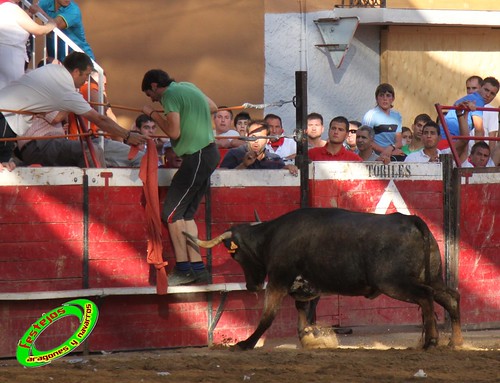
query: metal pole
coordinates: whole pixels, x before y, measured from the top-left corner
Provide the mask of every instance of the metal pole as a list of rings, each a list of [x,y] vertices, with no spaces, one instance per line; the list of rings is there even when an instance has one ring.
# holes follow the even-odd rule
[[[445,246],[444,245],[445,271],[445,277],[447,286],[453,289],[458,288],[458,264],[459,243],[460,204],[460,175],[457,169],[453,167],[453,160],[450,155],[440,155],[443,172],[443,223]]]
[[[301,199],[300,204],[301,208],[309,207],[309,167],[308,146],[306,130],[307,130],[307,72],[303,71],[298,71],[295,73],[296,93],[296,128],[295,133],[297,144],[296,166],[300,169],[300,185]]]

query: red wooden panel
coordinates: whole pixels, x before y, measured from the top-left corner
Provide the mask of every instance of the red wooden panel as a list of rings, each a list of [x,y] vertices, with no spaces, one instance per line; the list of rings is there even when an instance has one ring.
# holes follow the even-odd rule
[[[49,242],[10,242],[1,244],[1,252],[0,265],[4,262],[30,261],[31,260],[42,259],[46,261],[55,261],[62,257],[67,258],[73,257],[74,258],[81,259],[81,255],[83,250],[81,241],[66,241],[54,240]]]
[[[109,260],[89,261],[89,271],[91,287],[108,287],[131,286],[149,286],[148,280],[149,278],[150,265],[146,263],[146,260],[141,258],[135,260],[131,259],[121,260]]]
[[[0,292],[30,292],[47,291],[70,290],[79,289],[83,288],[81,276],[77,277],[78,278],[58,279],[30,280],[20,281],[0,281]]]
[[[6,210],[5,205],[0,214],[0,219],[3,224],[27,223],[46,223],[69,222],[82,222],[82,213],[81,215],[82,204],[70,204],[55,202],[46,202],[31,205],[21,204],[10,205]]]
[[[99,242],[104,241],[131,241],[144,240],[146,237],[146,228],[143,222],[127,222],[123,223],[115,222],[104,222],[102,223],[89,223],[89,237],[90,241],[95,241]]]
[[[76,204],[81,203],[83,190],[82,185],[66,185],[48,186],[1,186],[0,201],[2,202],[2,206],[19,205],[29,205],[48,202],[55,203]]]
[[[71,241],[82,240],[83,234],[83,229],[81,223],[65,222],[67,223],[35,223],[27,222],[23,224],[3,224],[0,233],[0,243],[35,242],[39,242],[48,241],[56,239],[61,239]]]
[[[2,267],[2,279],[7,280],[16,281],[31,280],[48,279],[69,278],[79,276],[82,263],[81,260],[75,257],[68,257],[62,256],[55,260],[35,259],[27,261],[11,262],[4,262],[0,263]]]

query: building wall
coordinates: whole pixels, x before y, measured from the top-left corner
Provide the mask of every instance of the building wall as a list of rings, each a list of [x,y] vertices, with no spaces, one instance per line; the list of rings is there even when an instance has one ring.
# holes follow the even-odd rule
[[[500,60],[500,53],[497,48],[500,44],[500,30],[492,28],[403,26],[389,26],[382,31],[381,79],[394,85],[396,94],[395,108],[403,114],[403,122],[406,126],[410,126],[415,116],[421,113],[427,113],[433,118],[437,116],[434,104],[451,105],[458,99],[466,94],[465,81],[470,75],[478,75],[484,78],[490,76],[500,78],[500,71],[497,64]],[[497,108],[499,104],[499,97],[491,103]]]
[[[496,75],[497,53],[492,50],[498,45],[498,30],[487,28],[372,26],[363,25],[358,28],[342,66],[337,69],[325,51],[314,46],[323,42],[313,20],[322,17],[332,17],[334,5],[341,5],[342,1],[305,0],[299,1],[278,0],[256,1],[232,0],[213,0],[209,2],[182,0],[137,2],[111,0],[105,1],[79,0],[88,39],[108,77],[108,92],[111,103],[141,108],[148,100],[139,89],[143,74],[150,68],[163,68],[178,80],[194,82],[219,105],[233,106],[248,102],[256,104],[290,100],[295,93],[294,75],[297,70],[308,70],[309,111],[322,112],[326,121],[339,114],[357,120],[374,105],[374,89],[380,81],[389,81],[395,86],[397,95],[395,108],[402,113],[405,125],[409,125],[415,114],[422,112],[433,113],[433,103],[449,104],[462,95],[465,79],[471,74]],[[495,1],[388,1],[388,7],[439,9],[500,10],[500,4]],[[290,103],[283,107],[249,111],[255,118],[268,112],[277,113],[283,117],[288,135],[295,129],[295,110]],[[129,127],[138,113],[114,110],[125,127]]]

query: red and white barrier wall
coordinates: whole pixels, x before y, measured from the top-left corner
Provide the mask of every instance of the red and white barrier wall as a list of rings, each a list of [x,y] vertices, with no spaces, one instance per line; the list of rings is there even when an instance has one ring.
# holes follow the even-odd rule
[[[246,337],[256,328],[263,302],[263,293],[256,294],[241,290],[245,283],[240,268],[231,258],[223,246],[216,246],[205,260],[211,267],[215,291],[205,288],[189,293],[171,288],[168,295],[158,296],[154,293],[155,273],[146,262],[146,231],[141,184],[137,169],[19,168],[11,173],[0,172],[0,341],[0,356],[14,356],[18,341],[29,326],[44,313],[71,299],[72,293],[84,298],[86,291],[100,309],[98,324],[84,346],[90,351],[139,349],[233,343]],[[447,245],[443,225],[443,177],[441,164],[382,164],[330,162],[313,164],[310,169],[309,194],[310,206],[337,207],[383,214],[398,211],[405,214],[417,214],[427,222],[438,241],[444,257]],[[462,296],[462,324],[467,327],[488,327],[500,325],[500,294],[497,287],[500,282],[500,227],[496,223],[500,218],[500,175],[500,171],[462,177],[459,222],[458,263],[451,265],[457,271],[458,287]],[[254,221],[255,209],[262,220],[268,220],[300,207],[300,181],[286,171],[218,170],[213,176],[210,196],[200,208],[198,215],[200,238],[218,235],[234,224]],[[335,296],[322,298],[318,310],[319,323],[344,326],[420,324],[420,315],[417,306],[382,297],[373,300]],[[294,336],[296,332],[296,313],[292,300],[287,298],[266,337]],[[37,348],[44,350],[60,345],[76,328],[76,321],[65,319],[50,328],[37,340]],[[160,198],[164,198],[173,170],[160,169]],[[168,234],[164,229],[164,257],[173,267],[174,261]],[[438,308],[439,322],[444,322],[443,310]]]

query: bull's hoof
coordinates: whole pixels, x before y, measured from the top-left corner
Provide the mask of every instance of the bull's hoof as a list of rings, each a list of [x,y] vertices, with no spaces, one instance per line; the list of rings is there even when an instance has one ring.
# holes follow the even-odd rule
[[[249,345],[244,341],[242,341],[230,347],[230,351],[235,352],[247,351],[253,349],[253,347]]]
[[[338,343],[337,338],[335,332],[330,328],[323,328],[316,326],[308,326],[302,330],[299,334],[299,338],[303,348],[306,349],[333,348],[338,348]]]
[[[455,339],[451,338],[448,344],[448,347],[454,348],[463,346],[463,338]]]
[[[334,328],[333,330],[336,334],[343,335],[348,335],[353,334],[353,332],[352,328]]]
[[[428,340],[427,340],[424,345],[423,348],[426,350],[437,347],[438,345],[438,339],[436,338],[432,338]]]

